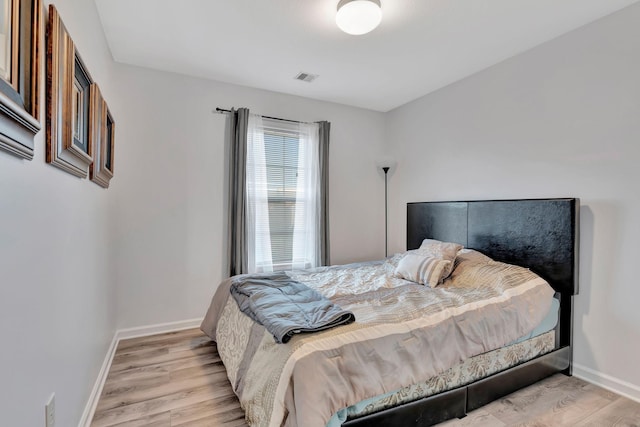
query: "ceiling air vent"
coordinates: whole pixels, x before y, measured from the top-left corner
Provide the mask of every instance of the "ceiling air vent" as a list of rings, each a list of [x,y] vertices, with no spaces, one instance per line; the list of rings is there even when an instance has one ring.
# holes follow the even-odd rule
[[[318,75],[303,72],[299,72],[295,77],[296,80],[304,81],[305,82],[309,82],[309,83],[315,80],[318,76]]]

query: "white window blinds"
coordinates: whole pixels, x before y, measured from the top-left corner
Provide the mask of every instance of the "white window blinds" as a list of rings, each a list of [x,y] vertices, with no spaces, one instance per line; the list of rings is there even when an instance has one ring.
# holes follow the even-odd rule
[[[314,267],[320,264],[317,252],[317,231],[319,200],[318,126],[314,124],[299,124],[267,119],[252,114],[249,119],[247,162],[247,219],[249,262],[249,272],[264,272]]]

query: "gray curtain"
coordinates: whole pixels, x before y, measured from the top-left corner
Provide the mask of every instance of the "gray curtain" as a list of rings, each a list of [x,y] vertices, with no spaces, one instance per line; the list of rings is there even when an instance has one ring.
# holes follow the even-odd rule
[[[329,222],[329,157],[330,123],[326,121],[322,121],[317,124],[319,124],[319,149],[320,183],[321,187],[320,198],[319,230],[318,235],[320,237],[318,242],[321,265],[330,265],[330,248],[329,239],[330,235]]]
[[[229,167],[228,212],[229,225],[228,232],[230,275],[243,274],[248,272],[248,257],[246,241],[247,230],[246,225],[246,208],[245,204],[246,196],[246,170],[247,144],[247,132],[249,112],[248,108],[240,108],[236,110],[232,108],[229,114],[230,120],[230,163]]]

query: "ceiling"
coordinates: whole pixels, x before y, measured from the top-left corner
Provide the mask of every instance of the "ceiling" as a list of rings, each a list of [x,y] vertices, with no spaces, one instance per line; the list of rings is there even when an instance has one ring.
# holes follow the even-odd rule
[[[336,0],[95,0],[113,57],[118,62],[349,105],[385,112],[634,3],[639,0],[382,0],[383,18],[381,25],[371,33],[360,36],[347,35],[338,29],[335,23]],[[320,75],[312,84],[295,80],[294,76],[301,71]]]

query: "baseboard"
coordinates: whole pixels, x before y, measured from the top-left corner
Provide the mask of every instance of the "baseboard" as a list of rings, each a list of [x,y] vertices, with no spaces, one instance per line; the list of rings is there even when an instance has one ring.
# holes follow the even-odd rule
[[[640,402],[640,387],[636,385],[586,367],[579,364],[573,363],[573,375],[583,380],[628,398],[637,402]]]
[[[95,383],[88,400],[79,423],[78,427],[89,427],[96,409],[97,404],[107,377],[117,346],[118,341],[116,332],[111,342]]]
[[[196,319],[192,319],[180,321],[145,326],[123,329],[118,330],[116,333],[119,340],[135,338],[177,331],[199,327],[203,319],[201,317]]]
[[[118,343],[122,340],[177,331],[199,327],[203,318],[172,322],[117,330],[114,335],[91,393],[80,420],[78,427],[89,427],[92,420],[113,360]]]

